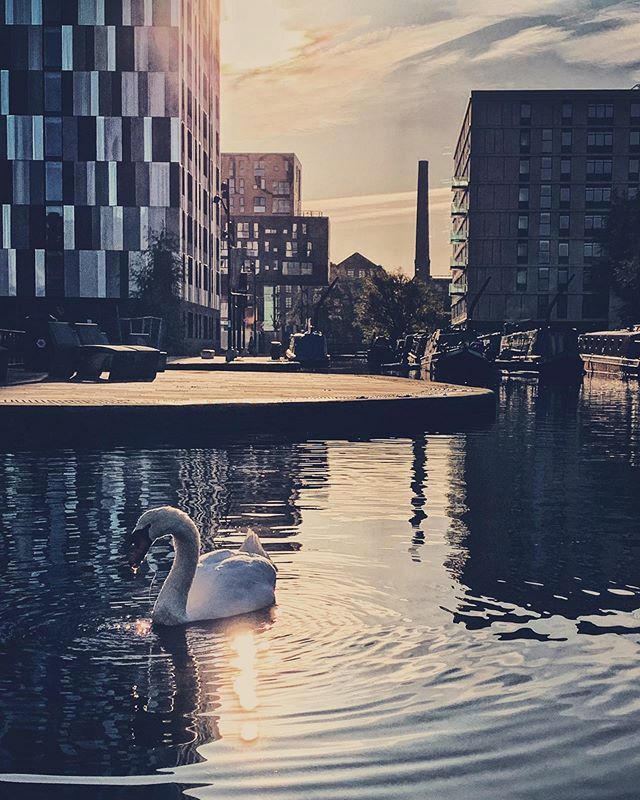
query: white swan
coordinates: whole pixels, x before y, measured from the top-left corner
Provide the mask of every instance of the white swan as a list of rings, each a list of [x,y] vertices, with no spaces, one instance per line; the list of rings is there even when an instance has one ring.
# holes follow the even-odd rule
[[[272,605],[275,601],[276,568],[263,548],[257,535],[250,533],[238,551],[220,550],[210,552],[199,558],[200,536],[196,526],[188,514],[169,506],[149,510],[141,515],[130,538],[129,562],[134,571],[140,566],[153,542],[160,537],[172,536],[175,552],[174,562],[157,598],[152,613],[152,622],[163,625],[179,625],[195,621],[218,619],[249,613]]]

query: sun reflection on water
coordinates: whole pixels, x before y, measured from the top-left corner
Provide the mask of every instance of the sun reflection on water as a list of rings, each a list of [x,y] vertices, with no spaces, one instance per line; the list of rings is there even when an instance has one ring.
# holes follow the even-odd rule
[[[230,641],[230,645],[233,655],[230,664],[237,672],[232,683],[233,690],[237,698],[238,704],[244,714],[240,721],[239,736],[243,742],[254,742],[259,736],[259,723],[255,713],[258,706],[257,686],[258,682],[257,661],[257,648],[254,630],[244,629],[234,634]]]

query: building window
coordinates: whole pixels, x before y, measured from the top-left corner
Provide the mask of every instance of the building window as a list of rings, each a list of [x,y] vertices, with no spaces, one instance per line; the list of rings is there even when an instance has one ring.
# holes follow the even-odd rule
[[[561,133],[561,148],[562,152],[571,152],[572,146],[572,130],[563,130]]]
[[[63,251],[63,210],[61,206],[57,206],[53,207],[49,206],[46,210],[46,235],[45,246],[47,250],[56,251]]]
[[[589,242],[585,241],[583,245],[584,260],[596,260],[602,257],[603,253],[603,248],[601,243],[595,242]]]
[[[273,213],[291,213],[291,204],[289,199],[275,198],[273,200]]]
[[[596,230],[600,230],[604,228],[605,224],[605,219],[604,215],[585,215],[585,231]]]
[[[249,239],[249,222],[236,222],[236,237],[239,239]]]
[[[551,215],[548,213],[541,213],[539,221],[539,235],[544,236],[550,235],[550,221]]]
[[[528,241],[518,241],[517,246],[517,264],[524,264],[528,263]]]
[[[527,232],[529,228],[529,217],[526,215],[518,215],[518,231],[523,232]]]
[[[518,204],[518,208],[525,209],[529,208],[530,192],[529,187],[519,187]]]
[[[590,130],[587,134],[587,152],[602,151],[608,151],[612,149],[613,145],[613,133],[610,131],[596,131]]]
[[[562,120],[565,121],[571,120],[573,115],[573,111],[572,104],[568,102],[562,103]]]
[[[530,152],[531,136],[530,130],[520,130],[520,153],[526,153]]]
[[[548,267],[540,267],[538,270],[538,291],[543,292],[549,292],[549,275],[550,271]]]
[[[527,103],[522,103],[520,106],[520,123],[522,124],[531,125],[531,105]]]
[[[549,302],[548,295],[538,295],[537,302],[537,319],[546,319],[548,314]]]
[[[516,270],[516,291],[527,292],[527,286],[528,270],[520,268]]]
[[[551,185],[547,184],[540,187],[540,208],[549,209],[551,208],[552,194],[551,189]]]
[[[43,32],[44,56],[44,65],[45,69],[62,69],[62,29],[59,27],[45,27]]]
[[[559,241],[558,244],[558,263],[564,263],[568,262],[569,258],[569,241]]]
[[[640,103],[631,103],[630,112],[630,116],[632,120],[640,119]]]
[[[530,163],[529,159],[520,159],[519,166],[519,175],[521,181],[528,181],[530,174]]]
[[[629,136],[629,145],[631,150],[636,151],[640,149],[640,130],[631,130]]]
[[[47,117],[45,120],[45,158],[62,158],[62,118],[58,117]]]
[[[612,159],[592,159],[587,160],[586,173],[589,179],[601,179],[605,178],[610,179],[612,172]]]
[[[640,173],[640,159],[630,159],[629,164],[629,178],[637,178]]]
[[[60,72],[46,72],[44,75],[44,103],[45,113],[60,113],[62,110],[62,76]]]
[[[62,162],[46,162],[45,167],[45,171],[46,201],[62,202],[63,198],[62,193]]]
[[[571,186],[560,186],[560,208],[569,208],[571,204]]]
[[[542,129],[542,153],[553,153],[553,129]]]
[[[608,205],[611,201],[611,188],[607,187],[586,187],[585,192],[585,204],[588,206]]]
[[[253,209],[254,213],[266,213],[266,198],[258,196],[254,198],[253,205]]]
[[[539,243],[539,251],[538,264],[550,264],[550,240],[541,240]]]
[[[566,179],[571,177],[571,159],[561,159],[560,164],[560,172],[561,178]]]
[[[297,256],[298,252],[298,245],[297,241],[286,241],[286,257],[290,257]]]
[[[568,287],[569,283],[569,277],[567,268],[559,268],[557,273],[558,291],[566,291]]]
[[[609,120],[613,119],[613,104],[589,104],[588,109],[588,118],[592,120],[608,119]]]
[[[542,181],[548,181],[552,179],[552,159],[548,157],[543,157],[541,160],[541,174],[540,176]]]
[[[570,215],[559,215],[559,230],[564,232],[569,231],[570,227]]]

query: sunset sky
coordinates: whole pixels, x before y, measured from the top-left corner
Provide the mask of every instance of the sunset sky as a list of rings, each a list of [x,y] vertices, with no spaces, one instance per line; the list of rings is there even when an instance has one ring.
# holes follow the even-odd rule
[[[431,162],[431,222],[432,272],[442,275],[448,271],[451,156],[470,89],[630,87],[640,80],[640,3],[594,0],[356,0],[223,0],[222,50],[223,60],[223,116],[222,143],[224,151],[296,151],[302,163],[304,208],[321,210],[331,217],[331,258],[338,261],[356,250],[390,269],[400,266],[411,273],[413,262],[417,160],[426,157]]]

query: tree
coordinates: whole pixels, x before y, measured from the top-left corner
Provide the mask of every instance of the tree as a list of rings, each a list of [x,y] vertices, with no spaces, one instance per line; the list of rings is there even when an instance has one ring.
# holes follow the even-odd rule
[[[640,322],[640,196],[630,199],[617,198],[613,201],[604,230],[600,238],[604,251],[602,265],[608,272],[612,289],[619,301],[618,312],[624,325],[636,324]]]
[[[445,324],[447,317],[441,296],[433,285],[416,278],[410,279],[399,270],[394,274],[382,273],[373,275],[365,279],[362,286],[362,294],[356,305],[356,316],[358,325],[368,339],[378,336],[386,336],[393,341],[416,330],[433,330]]]
[[[133,293],[133,297],[138,300],[138,309],[145,315],[161,317],[163,321],[163,343],[171,352],[178,353],[182,351],[184,339],[181,300],[182,274],[183,265],[181,253],[177,237],[163,228],[160,232],[151,234],[147,251],[141,256],[136,274],[136,288]]]

